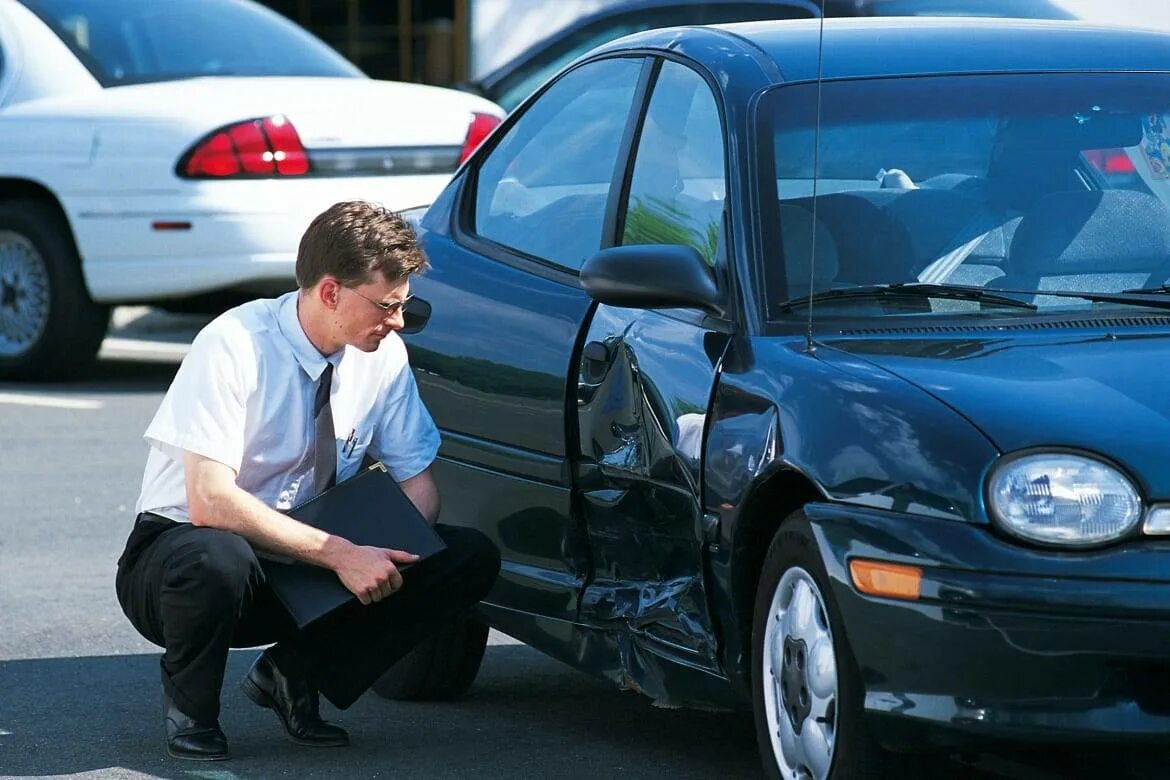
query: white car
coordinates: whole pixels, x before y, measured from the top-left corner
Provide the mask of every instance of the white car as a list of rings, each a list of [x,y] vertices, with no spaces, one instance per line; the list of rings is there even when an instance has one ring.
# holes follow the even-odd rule
[[[503,110],[487,100],[451,89],[371,80],[319,40],[277,14],[247,0],[0,0],[0,378],[59,378],[78,374],[92,362],[106,331],[110,304],[176,302],[217,293],[265,294],[291,288],[298,239],[312,217],[335,201],[367,198],[397,210],[432,201],[465,156],[499,123]]]

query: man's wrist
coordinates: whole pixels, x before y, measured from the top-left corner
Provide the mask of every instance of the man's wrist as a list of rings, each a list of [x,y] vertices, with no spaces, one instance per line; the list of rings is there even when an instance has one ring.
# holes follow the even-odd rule
[[[344,557],[354,545],[350,541],[335,535],[329,535],[321,548],[319,563],[326,568],[336,571],[339,567]]]

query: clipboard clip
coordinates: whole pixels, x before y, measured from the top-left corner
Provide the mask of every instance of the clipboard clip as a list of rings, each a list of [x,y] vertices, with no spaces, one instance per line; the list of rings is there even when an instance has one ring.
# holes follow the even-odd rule
[[[376,470],[380,471],[384,473],[388,473],[386,466],[380,461],[376,461],[367,468],[368,471],[372,471]]]

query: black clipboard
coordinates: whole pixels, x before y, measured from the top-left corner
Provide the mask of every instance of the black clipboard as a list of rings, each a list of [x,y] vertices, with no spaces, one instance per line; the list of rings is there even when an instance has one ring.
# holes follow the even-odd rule
[[[382,463],[378,462],[358,474],[289,511],[289,515],[300,521],[346,539],[356,544],[403,550],[417,554],[420,562],[445,549],[446,545],[401,489]],[[356,599],[331,570],[285,558],[277,558],[258,552],[268,584],[301,629],[334,610]],[[400,570],[410,567],[399,565]]]

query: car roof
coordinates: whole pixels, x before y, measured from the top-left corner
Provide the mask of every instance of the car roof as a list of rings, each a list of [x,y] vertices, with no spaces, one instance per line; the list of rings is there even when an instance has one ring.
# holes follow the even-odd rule
[[[1064,71],[1087,70],[1164,71],[1170,69],[1170,32],[1131,29],[1068,21],[937,17],[872,17],[824,19],[824,62],[818,63],[818,45],[822,36],[821,19],[739,23],[702,28],[671,28],[635,34],[605,45],[594,51],[657,48],[676,51],[689,48],[704,59],[727,56],[722,47],[686,47],[686,38],[718,35],[739,40],[741,53],[748,51],[758,60],[762,53],[778,67],[782,81],[815,80],[821,66],[824,78],[846,78],[1005,71]]]
[[[488,89],[531,60],[538,58],[548,48],[599,22],[616,17],[632,16],[645,11],[693,5],[693,0],[626,0],[608,4],[574,19],[545,36],[533,42],[517,54],[473,81]],[[703,0],[707,6],[736,5],[776,6],[778,10],[795,8],[819,17],[819,0]]]

